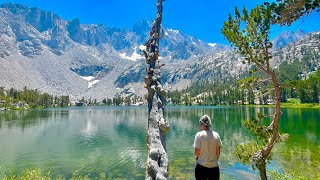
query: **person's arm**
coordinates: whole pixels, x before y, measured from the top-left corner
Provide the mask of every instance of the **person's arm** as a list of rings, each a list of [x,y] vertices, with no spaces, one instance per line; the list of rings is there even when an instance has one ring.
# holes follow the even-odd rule
[[[220,145],[219,145],[217,146],[216,147],[216,154],[218,160],[220,156]]]
[[[218,160],[220,156],[220,151],[222,143],[220,137],[218,133],[218,142],[216,148],[216,154]]]
[[[200,139],[198,135],[198,132],[195,136],[193,147],[194,147],[194,154],[196,159],[198,159],[198,158],[200,154],[200,147],[201,147],[200,143]]]
[[[195,148],[194,153],[196,157],[197,160],[198,158],[198,157],[200,154],[200,148]]]

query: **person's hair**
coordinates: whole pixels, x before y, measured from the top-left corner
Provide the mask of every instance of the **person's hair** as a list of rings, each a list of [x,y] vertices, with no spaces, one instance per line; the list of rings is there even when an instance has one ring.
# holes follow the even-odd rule
[[[211,120],[209,116],[208,115],[204,115],[200,118],[199,123],[202,125],[204,125],[208,128],[212,127]]]

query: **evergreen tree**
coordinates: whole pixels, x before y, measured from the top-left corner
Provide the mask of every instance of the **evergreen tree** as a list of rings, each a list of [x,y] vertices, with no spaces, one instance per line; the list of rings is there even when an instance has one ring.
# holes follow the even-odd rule
[[[272,20],[271,9],[268,5],[258,5],[249,12],[245,7],[241,13],[236,6],[234,19],[230,13],[227,21],[224,22],[222,33],[235,48],[237,52],[244,56],[247,63],[252,63],[262,71],[268,75],[272,82],[274,90],[276,94],[276,98],[275,115],[269,127],[262,127],[257,120],[251,121],[245,121],[244,125],[254,132],[258,136],[264,136],[264,145],[258,145],[256,142],[244,145],[237,149],[238,158],[243,163],[251,163],[253,167],[258,168],[260,173],[260,178],[264,180],[267,179],[266,168],[267,159],[270,158],[270,153],[275,142],[279,140],[279,128],[280,106],[280,87],[275,73],[271,68],[270,64],[271,54],[268,49],[273,48],[269,38],[270,27]],[[250,156],[243,156],[243,151],[249,152]],[[252,82],[252,78],[247,80]],[[244,102],[246,97],[242,97]],[[243,94],[243,96],[247,94]]]

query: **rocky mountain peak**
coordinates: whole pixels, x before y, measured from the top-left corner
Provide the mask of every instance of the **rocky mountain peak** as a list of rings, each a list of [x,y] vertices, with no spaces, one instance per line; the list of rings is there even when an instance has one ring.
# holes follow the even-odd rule
[[[274,38],[272,42],[273,44],[273,48],[275,49],[279,49],[297,41],[298,40],[303,38],[303,37],[307,34],[300,29],[295,32],[291,31],[285,31],[279,34],[278,36]]]
[[[132,30],[135,34],[140,35],[141,35],[141,41],[143,43],[142,41],[146,41],[146,39],[148,36],[148,32],[149,32],[151,27],[151,23],[146,20],[142,20],[134,24],[134,27],[133,25]]]
[[[21,17],[32,26],[40,32],[46,31],[53,28],[58,25],[58,22],[62,20],[62,18],[55,14],[49,11],[45,11],[40,9],[36,7],[32,7],[30,8],[24,5],[18,4],[9,3],[5,3],[0,6],[0,8],[6,9],[12,13],[12,14],[17,15]]]
[[[7,9],[7,10],[16,15],[21,14],[27,14],[29,12],[30,8],[27,6],[21,4],[7,3],[3,3],[5,4],[1,4],[0,7],[1,8]]]
[[[151,22],[143,20],[136,23],[132,29],[124,29],[98,24],[81,24],[81,20],[77,18],[71,21],[65,20],[53,13],[36,8],[30,8],[20,4],[5,3],[0,6],[0,50],[9,56],[3,56],[0,62],[0,86],[8,88],[14,87],[19,88],[26,86],[53,94],[63,94],[75,96],[73,98],[89,97],[101,99],[111,97],[125,89],[134,88],[134,92],[142,96],[145,91],[142,84],[145,73],[144,55],[139,50],[149,37]],[[164,26],[164,36],[160,41],[159,49],[160,49],[159,60],[165,64],[162,76],[162,83],[170,89],[180,89],[201,79],[220,79],[239,78],[249,68],[241,63],[241,58],[233,52],[229,46],[216,43],[208,43],[187,34],[180,30],[177,30]],[[314,64],[318,63],[319,51],[319,33],[314,33],[305,37],[302,31],[284,33],[275,39],[274,44],[281,47],[302,37],[305,38],[276,51],[274,55],[276,64],[280,64],[283,59],[303,58],[307,54],[314,53]]]

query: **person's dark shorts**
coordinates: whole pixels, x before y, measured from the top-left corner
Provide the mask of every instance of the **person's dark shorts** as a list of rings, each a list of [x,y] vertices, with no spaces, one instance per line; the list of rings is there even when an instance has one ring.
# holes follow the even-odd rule
[[[220,176],[220,172],[219,167],[209,168],[203,166],[199,164],[197,164],[195,168],[195,176],[196,180],[219,180]]]

